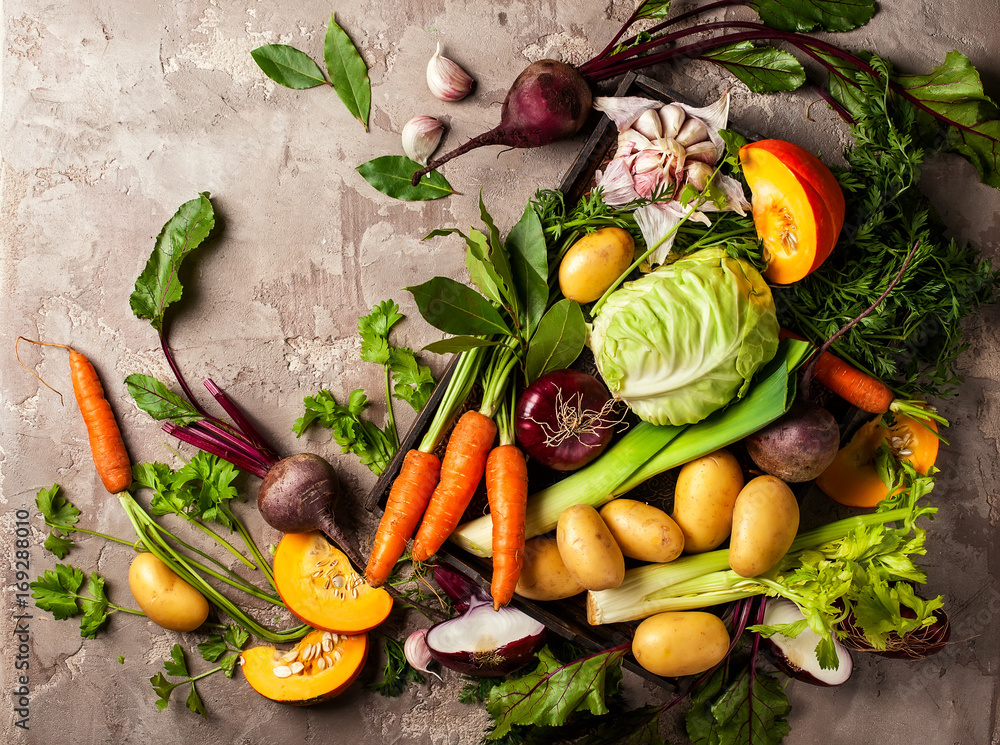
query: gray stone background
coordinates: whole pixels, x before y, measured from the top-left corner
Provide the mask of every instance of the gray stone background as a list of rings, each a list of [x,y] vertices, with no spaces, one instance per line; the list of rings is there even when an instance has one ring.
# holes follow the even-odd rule
[[[261,698],[240,679],[209,678],[200,689],[211,716],[204,721],[184,709],[182,699],[157,712],[149,682],[178,636],[121,613],[96,640],[80,640],[76,624],[36,610],[30,622],[30,731],[15,728],[14,537],[15,510],[32,511],[31,576],[56,563],[40,546],[45,534],[33,504],[36,491],[57,482],[83,512],[81,525],[126,537],[131,530],[117,502],[104,492],[92,469],[85,433],[71,398],[65,406],[13,359],[17,335],[71,344],[92,358],[108,390],[134,460],[169,460],[175,443],[130,403],[121,380],[133,371],[168,376],[153,330],[129,312],[128,296],[162,225],[182,202],[208,190],[225,225],[223,236],[198,257],[171,335],[178,360],[192,384],[210,376],[237,399],[286,453],[307,448],[336,462],[345,483],[343,526],[365,542],[373,522],[358,506],[375,479],[319,432],[297,442],[290,430],[305,397],[325,385],[340,397],[360,386],[379,391],[379,371],[358,361],[355,319],[379,300],[394,297],[411,317],[398,329],[398,341],[418,348],[435,338],[400,288],[442,273],[463,280],[462,245],[446,240],[420,241],[432,228],[476,226],[478,191],[506,231],[536,188],[556,186],[582,140],[530,152],[481,149],[447,166],[446,175],[462,195],[430,203],[403,204],[376,193],[354,172],[357,165],[377,155],[400,152],[399,131],[414,114],[439,115],[449,127],[443,147],[451,147],[495,124],[506,88],[527,62],[549,56],[580,63],[601,48],[631,10],[632,3],[561,0],[543,3],[430,0],[278,3],[273,0],[86,0],[76,3],[7,0],[3,3],[0,138],[0,596],[0,741],[14,743],[372,742],[477,743],[487,720],[480,708],[456,703],[457,674],[386,700],[365,690],[381,663],[373,654],[360,683],[331,703],[309,709],[285,708]],[[791,682],[792,732],[786,743],[997,744],[997,502],[1000,406],[998,310],[992,306],[968,323],[961,395],[940,405],[952,422],[936,502],[940,507],[926,559],[931,591],[946,594],[953,621],[953,645],[922,663],[862,658],[850,683],[833,691]],[[1000,98],[998,0],[887,0],[870,25],[835,40],[846,47],[876,49],[905,70],[925,72],[954,48],[966,53],[980,70],[988,93]],[[694,100],[708,101],[733,84],[732,125],[796,141],[835,162],[849,135],[834,115],[807,93],[762,98],[701,63],[654,70],[655,77]],[[323,36],[332,11],[363,52],[373,84],[371,131],[365,134],[328,88],[297,92],[275,86],[261,74],[248,53],[262,43],[291,43],[321,60]],[[950,156],[928,163],[923,184],[956,234],[994,257],[1000,250],[1000,193],[979,184],[970,165]],[[475,94],[459,104],[441,104],[425,89],[424,68],[437,40],[479,80]],[[131,604],[126,581],[129,549],[83,538],[67,560],[106,576],[111,600]],[[20,347],[25,363],[64,392],[70,390],[65,357],[59,350]],[[664,693],[629,675],[628,693],[636,702],[663,700]],[[398,636],[416,625],[414,618],[394,618],[386,628]],[[263,546],[278,535],[254,522]],[[181,639],[189,651],[201,637]]]

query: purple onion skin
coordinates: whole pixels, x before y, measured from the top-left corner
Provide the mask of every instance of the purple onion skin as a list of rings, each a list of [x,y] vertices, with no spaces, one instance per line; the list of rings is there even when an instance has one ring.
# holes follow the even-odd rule
[[[531,662],[543,644],[545,636],[544,632],[510,643],[489,653],[462,652],[458,653],[445,653],[430,649],[431,656],[443,666],[465,675],[476,677],[500,677],[508,674]]]
[[[264,520],[272,527],[284,533],[296,533],[320,530],[348,556],[357,566],[365,566],[360,557],[347,540],[334,519],[334,511],[339,495],[339,480],[335,470],[325,459],[310,453],[300,453],[282,459],[269,469],[258,492],[257,498],[258,508]]]
[[[451,601],[456,611],[463,614],[469,607],[473,599],[486,600],[490,598],[480,586],[471,579],[457,570],[444,564],[436,564],[433,569],[433,579]]]
[[[523,450],[531,457],[546,467],[559,471],[575,470],[591,462],[601,454],[610,442],[614,433],[615,421],[607,422],[606,411],[610,396],[604,384],[595,377],[581,371],[566,369],[549,372],[540,377],[525,390],[518,401],[515,413],[517,440]],[[605,411],[605,418],[567,436],[558,446],[546,442],[550,434],[567,430],[567,421],[560,421],[559,404],[563,406],[563,413],[574,413],[577,394],[581,395],[578,410],[598,416]]]

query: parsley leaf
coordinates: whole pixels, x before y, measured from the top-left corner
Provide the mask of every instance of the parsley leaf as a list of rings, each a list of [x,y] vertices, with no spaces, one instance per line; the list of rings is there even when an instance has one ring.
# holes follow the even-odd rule
[[[196,675],[191,675],[184,652],[180,644],[175,644],[171,649],[170,658],[164,661],[164,671],[158,673],[149,679],[152,686],[158,697],[156,705],[159,710],[167,709],[173,690],[186,684],[191,686],[185,705],[191,711],[207,718],[207,711],[196,687],[196,682],[221,671],[228,678],[233,678],[242,648],[249,640],[249,634],[238,626],[228,625],[222,635],[211,635],[208,640],[196,646],[205,661],[220,663],[215,667]],[[174,682],[169,681],[166,676],[181,678]]]
[[[55,483],[50,489],[41,489],[36,496],[36,504],[46,523],[51,529],[43,547],[56,555],[58,559],[63,559],[74,545],[75,541],[64,534],[73,530],[73,526],[78,522],[81,512],[60,493],[60,487]]]
[[[406,401],[418,412],[426,405],[436,384],[429,368],[419,364],[413,351],[409,348],[392,346],[389,340],[390,331],[404,318],[394,300],[387,300],[375,305],[370,313],[358,319],[358,332],[361,338],[361,359],[383,367],[386,394],[387,422],[382,428],[362,417],[370,401],[362,388],[352,391],[346,404],[338,403],[333,393],[325,389],[304,399],[304,414],[295,421],[293,431],[299,437],[314,423],[331,430],[333,438],[345,453],[353,453],[376,475],[382,474],[399,448],[399,438],[392,407],[392,398]]]
[[[64,620],[82,615],[80,631],[83,638],[95,638],[97,632],[107,621],[111,613],[119,611],[144,616],[142,612],[113,604],[108,599],[104,588],[105,580],[94,572],[88,577],[78,568],[65,564],[57,564],[54,570],[47,570],[29,585],[38,608],[52,612],[56,620]],[[86,581],[85,594],[80,591]]]

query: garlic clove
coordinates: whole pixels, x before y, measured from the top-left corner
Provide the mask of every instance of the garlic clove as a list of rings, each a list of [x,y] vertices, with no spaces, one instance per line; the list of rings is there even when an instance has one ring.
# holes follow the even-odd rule
[[[721,153],[719,149],[713,142],[707,140],[702,142],[694,143],[686,148],[686,160],[699,161],[712,165],[717,162]]]
[[[665,159],[665,154],[657,148],[650,148],[645,150],[640,151],[632,162],[631,167],[635,174],[644,173],[655,170],[661,170]]]
[[[660,119],[657,111],[653,109],[649,109],[642,113],[632,125],[633,129],[652,141],[656,140],[662,136],[662,128]]]
[[[700,192],[704,191],[710,180],[714,172],[714,168],[712,166],[700,161],[691,161],[686,165],[685,172],[688,182]]]
[[[428,668],[433,659],[426,643],[426,636],[429,630],[425,628],[415,631],[408,637],[404,643],[404,655],[408,663],[415,669],[421,672],[431,674],[441,680],[441,676]]]
[[[686,120],[680,130],[676,138],[677,142],[686,147],[693,144],[704,141],[709,139],[708,129],[705,123],[700,119],[691,117]]]
[[[438,147],[443,136],[444,126],[440,121],[433,117],[427,116],[417,116],[408,121],[404,126],[401,134],[403,150],[407,157],[426,166],[430,157]]]
[[[428,63],[426,74],[427,84],[432,94],[440,100],[448,102],[458,101],[466,97],[471,91],[474,84],[474,79],[456,63],[440,54],[440,43],[438,43],[436,51]]]
[[[662,138],[670,139],[675,139],[680,131],[686,117],[684,110],[678,104],[669,104],[660,108],[658,113],[661,123]]]

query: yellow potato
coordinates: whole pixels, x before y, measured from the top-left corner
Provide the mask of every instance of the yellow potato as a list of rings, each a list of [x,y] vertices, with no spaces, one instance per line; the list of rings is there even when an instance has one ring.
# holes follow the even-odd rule
[[[704,672],[718,663],[725,657],[730,645],[730,637],[725,625],[719,617],[707,612],[664,612],[645,619],[636,629],[632,643],[632,653],[641,666],[654,674],[666,677],[677,677]]]
[[[157,557],[151,553],[141,553],[132,561],[129,571],[129,587],[136,602],[149,619],[161,627],[174,631],[185,632],[198,628],[206,620],[209,610],[208,602],[197,590],[181,578]]]
[[[526,541],[523,566],[515,590],[516,595],[530,599],[544,601],[563,599],[578,594],[584,590],[583,586],[571,575],[561,558],[555,538],[541,536]]]
[[[753,577],[765,573],[775,566],[787,552],[795,538],[799,523],[799,511],[796,497],[786,483],[774,476],[766,475],[755,478],[747,483],[737,498],[733,518],[733,527],[729,550],[730,566],[734,572],[745,577]]]
[[[624,555],[641,561],[662,563],[672,561],[682,553],[684,546],[684,536],[680,528],[669,515],[654,506],[630,499],[615,499],[603,506],[599,513]]]
[[[726,450],[719,450],[688,463],[681,469],[675,486],[673,518],[684,534],[684,550],[688,553],[698,553],[708,551],[718,547],[729,537],[732,527],[733,508],[737,497],[744,484],[744,478],[737,459]]]
[[[563,512],[557,523],[557,544],[560,555],[568,571],[586,590],[604,590],[616,587],[623,581],[625,569],[623,555],[597,510],[588,505],[578,504],[570,507]]]
[[[560,290],[565,297],[584,303],[596,301],[633,262],[635,243],[628,231],[615,227],[607,227],[589,234],[572,245],[563,258],[559,268],[559,278]]]

